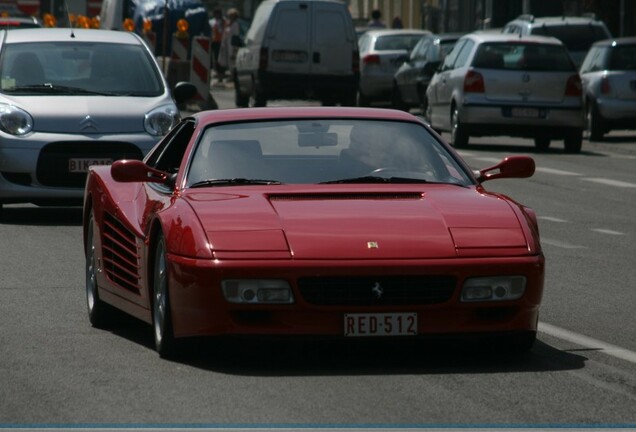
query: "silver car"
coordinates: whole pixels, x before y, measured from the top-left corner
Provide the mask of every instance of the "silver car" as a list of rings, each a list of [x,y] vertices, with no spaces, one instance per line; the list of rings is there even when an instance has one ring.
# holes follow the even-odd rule
[[[603,135],[614,129],[636,129],[636,36],[599,41],[592,46],[585,59],[580,70],[583,86],[583,92],[587,115],[587,128],[590,140],[599,141],[603,139]]]
[[[581,80],[573,62],[562,42],[552,37],[534,36],[524,36],[477,32],[461,37],[432,79],[427,90],[428,107],[425,116],[435,130],[451,132],[451,143],[456,147],[467,146],[470,136],[487,136],[502,135],[533,138],[537,150],[547,150],[552,140],[564,140],[565,151],[569,153],[580,152],[585,121],[582,99]]]
[[[393,78],[397,70],[408,58],[410,52],[423,36],[431,33],[430,31],[413,29],[373,29],[367,31],[360,36],[358,43],[360,58],[360,75],[358,97],[358,106],[368,106],[374,102],[391,103],[393,87]]]
[[[39,205],[81,203],[88,165],[109,164],[116,159],[127,158],[141,159],[178,120],[180,115],[172,95],[154,57],[140,37],[131,32],[87,29],[51,28],[0,31],[0,207],[8,203],[33,203]],[[196,90],[192,84],[186,83],[174,90],[177,101],[191,97]]]

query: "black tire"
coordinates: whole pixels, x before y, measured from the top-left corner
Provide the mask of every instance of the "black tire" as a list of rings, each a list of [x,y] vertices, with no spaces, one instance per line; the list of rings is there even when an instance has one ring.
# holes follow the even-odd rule
[[[242,91],[236,70],[232,70],[232,79],[234,84],[235,92],[235,103],[236,107],[241,108],[245,108],[249,106],[249,102],[250,98],[249,94],[245,95]]]
[[[403,102],[399,88],[396,83],[394,83],[392,91],[392,107],[395,109],[404,111],[409,112],[409,108],[407,104]]]
[[[370,99],[359,90],[357,94],[357,106],[362,107],[369,107],[371,102]]]
[[[597,108],[595,103],[589,102],[587,108],[586,112],[587,126],[587,130],[590,141],[602,141],[605,132],[604,128],[603,121]]]
[[[535,147],[539,152],[544,152],[548,150],[550,146],[551,141],[549,137],[543,136],[538,136],[534,138],[534,141]]]
[[[458,108],[455,105],[452,110],[451,117],[451,134],[450,143],[453,147],[458,148],[465,148],[468,144],[469,140],[469,136],[466,131],[464,126],[461,123],[461,121]]]
[[[253,107],[267,107],[267,99],[264,93],[258,84],[254,80],[252,83],[252,89],[251,102]]]
[[[565,136],[564,141],[564,148],[565,152],[571,154],[580,153],[582,146],[583,137],[582,135],[582,131],[578,131],[576,132],[572,132]]]
[[[97,281],[97,271],[95,253],[95,225],[93,212],[92,209],[88,216],[87,231],[87,236],[85,256],[85,285],[88,317],[92,326],[96,328],[106,328],[114,324],[114,311],[112,307],[101,300],[99,296]]]
[[[155,348],[161,358],[169,358],[173,357],[176,351],[176,345],[173,332],[170,301],[169,290],[168,269],[166,257],[166,246],[164,237],[160,234],[156,240],[154,252],[152,288],[153,293],[152,312],[153,335],[154,335]]]

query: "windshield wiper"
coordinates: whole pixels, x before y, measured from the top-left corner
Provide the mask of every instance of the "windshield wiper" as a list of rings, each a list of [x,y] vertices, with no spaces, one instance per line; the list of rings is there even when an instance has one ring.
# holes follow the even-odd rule
[[[409,178],[403,177],[392,177],[370,176],[363,176],[360,177],[341,179],[322,182],[319,184],[342,184],[369,183],[431,183],[424,179]]]
[[[241,185],[278,185],[282,184],[282,182],[275,180],[252,179],[242,178],[233,178],[231,179],[208,179],[197,182],[190,186],[193,188],[209,186]]]
[[[21,86],[9,89],[5,89],[6,91],[17,92],[24,92],[26,93],[31,92],[51,94],[61,94],[70,95],[74,94],[89,95],[95,95],[110,96],[114,95],[113,93],[93,91],[77,87],[55,85],[48,83],[37,85],[33,85]]]

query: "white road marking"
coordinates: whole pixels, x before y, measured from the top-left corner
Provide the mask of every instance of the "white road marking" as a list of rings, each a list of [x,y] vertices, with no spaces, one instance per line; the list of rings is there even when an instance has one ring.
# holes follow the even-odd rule
[[[604,234],[613,235],[625,235],[625,233],[617,231],[606,229],[596,228],[598,229],[591,229],[591,231],[592,231]]]
[[[566,249],[587,249],[587,246],[575,245],[563,242],[556,240],[552,240],[544,238],[541,238],[541,243],[545,245],[548,245]]]
[[[565,223],[569,221],[561,219],[555,217],[545,216],[539,216],[538,219],[552,222],[561,223]]]
[[[636,363],[636,352],[592,338],[555,326],[543,322],[539,322],[538,327],[538,331],[557,338],[588,348],[601,351],[602,352],[617,358],[628,361],[632,363]]]
[[[567,176],[582,176],[583,174],[568,171],[549,168],[541,167],[536,167],[535,171],[540,172],[551,174]]]
[[[602,178],[585,178],[581,180],[603,184],[606,185],[619,187],[636,188],[636,184],[634,183],[630,183],[621,181]]]

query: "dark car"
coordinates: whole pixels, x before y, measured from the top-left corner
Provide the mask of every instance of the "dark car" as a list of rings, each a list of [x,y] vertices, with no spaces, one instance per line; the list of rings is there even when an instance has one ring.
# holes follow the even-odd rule
[[[614,129],[636,129],[636,37],[626,37],[601,41],[594,44],[586,56],[579,72],[583,83],[583,94],[587,116],[587,128],[590,140],[599,141],[603,139],[603,135]]]
[[[408,110],[413,107],[422,107],[422,113],[425,113],[426,97],[426,89],[434,73],[444,58],[454,46],[456,41],[464,34],[461,33],[450,33],[446,34],[432,34],[423,36],[413,49],[407,61],[403,63],[394,76],[392,104],[394,108]]]

